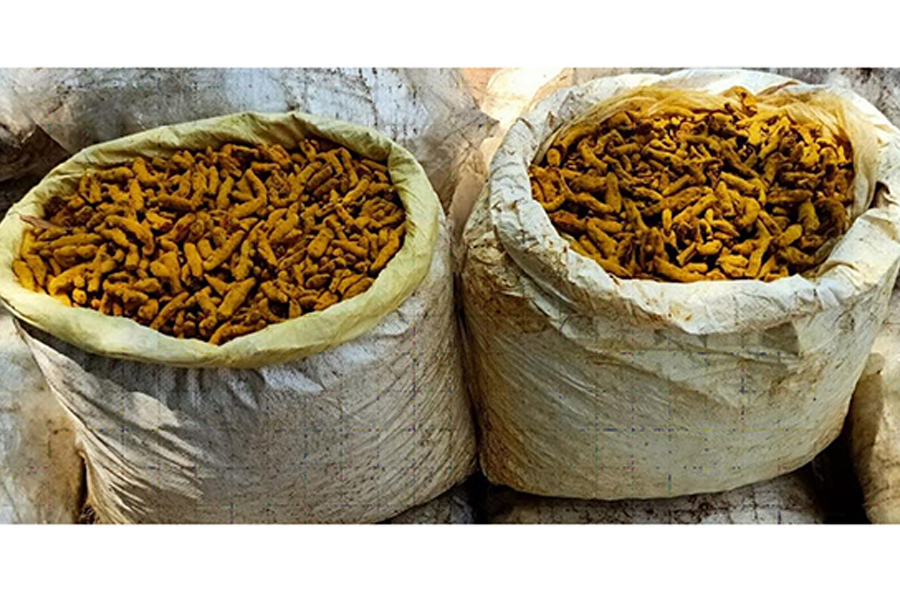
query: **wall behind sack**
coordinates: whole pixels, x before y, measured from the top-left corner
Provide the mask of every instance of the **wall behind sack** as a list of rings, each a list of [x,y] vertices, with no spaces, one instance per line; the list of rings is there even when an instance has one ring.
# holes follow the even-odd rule
[[[478,109],[465,78],[457,69],[334,69],[9,69],[6,74],[25,111],[50,138],[72,153],[92,144],[159,126],[244,111],[281,112],[297,110],[332,117],[378,129],[412,152],[425,169],[445,208],[449,205],[453,192],[470,157],[476,154],[482,141],[491,135],[496,122]]]
[[[870,102],[894,124],[900,127],[900,69],[848,68],[782,68],[778,69],[768,68],[763,70],[802,80],[814,84],[826,84],[844,87],[852,90]]]
[[[16,202],[52,168],[67,158],[69,154],[33,121],[25,111],[21,100],[14,92],[9,78],[10,70],[0,68],[0,219],[4,216],[9,207]]]

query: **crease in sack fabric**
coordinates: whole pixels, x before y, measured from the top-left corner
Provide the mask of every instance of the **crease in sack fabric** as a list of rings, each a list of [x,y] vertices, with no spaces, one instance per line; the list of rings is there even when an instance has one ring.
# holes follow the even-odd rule
[[[376,522],[432,499],[467,477],[475,467],[474,430],[463,385],[450,275],[447,224],[425,174],[410,154],[378,132],[325,118],[297,113],[270,115],[247,113],[157,129],[88,148],[56,169],[14,207],[0,228],[0,296],[20,320],[21,330],[56,397],[75,418],[78,441],[86,460],[89,502],[100,522],[209,523],[238,522]],[[76,178],[86,166],[125,159],[138,153],[153,156],[230,141],[292,144],[307,132],[326,137],[370,158],[386,160],[411,224],[407,240],[368,292],[323,311],[279,324],[220,346],[169,338],[128,320],[68,307],[20,287],[8,272],[23,231],[19,214],[39,214],[41,202]]]
[[[829,87],[804,85],[775,75],[741,70],[689,70],[666,75],[631,75],[601,79],[556,93],[513,124],[492,163],[487,189],[468,223],[464,237],[466,252],[461,279],[480,427],[483,433],[481,462],[490,480],[535,494],[604,499],[656,497],[728,490],[801,467],[836,437],[846,416],[849,400],[887,306],[900,261],[900,208],[894,195],[900,187],[900,133],[873,107],[851,92]],[[857,160],[856,205],[862,212],[812,279],[795,276],[769,283],[753,281],[678,283],[613,279],[597,264],[570,249],[531,194],[526,169],[555,130],[623,91],[649,84],[718,93],[738,84],[756,93],[780,85],[784,94],[827,93],[850,137]]]
[[[848,420],[850,432],[850,449],[856,475],[863,493],[865,512],[873,524],[900,524],[900,426],[900,391],[897,384],[900,365],[900,291],[894,288],[889,313],[876,339],[862,376],[855,389]]]
[[[82,497],[83,464],[75,447],[74,432],[69,415],[54,399],[28,346],[17,333],[12,315],[0,308],[0,524],[32,524],[39,523],[72,524],[78,520]]]

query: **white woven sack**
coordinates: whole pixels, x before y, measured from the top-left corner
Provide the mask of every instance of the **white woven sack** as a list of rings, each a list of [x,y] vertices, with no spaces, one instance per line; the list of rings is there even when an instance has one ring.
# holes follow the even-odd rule
[[[780,85],[789,93],[819,89],[770,74],[737,70],[690,70],[663,76],[643,74],[604,78],[556,93],[514,124],[493,159],[487,190],[471,215],[464,234],[465,255],[461,275],[470,362],[482,439],[481,463],[490,481],[540,495],[608,499],[660,497],[727,490],[792,471],[809,461],[838,435],[847,412],[850,397],[884,315],[900,262],[900,211],[895,194],[900,187],[900,133],[871,104],[847,90],[825,87],[842,99],[857,161],[856,206],[871,206],[852,225],[815,277],[792,276],[769,284],[757,281],[677,283],[613,279],[599,265],[572,250],[531,195],[526,169],[554,129],[619,91],[650,84],[720,92],[738,84],[754,92]]]

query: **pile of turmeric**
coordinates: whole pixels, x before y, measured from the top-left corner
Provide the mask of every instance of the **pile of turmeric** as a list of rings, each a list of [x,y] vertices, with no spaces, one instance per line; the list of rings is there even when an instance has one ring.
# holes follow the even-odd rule
[[[532,196],[544,207],[552,223],[577,252],[598,262],[611,276],[681,282],[739,279],[770,281],[811,270],[824,260],[833,242],[849,228],[854,195],[853,149],[843,133],[813,122],[797,122],[788,111],[760,106],[755,96],[743,88],[731,88],[715,107],[691,108],[663,102],[614,111],[602,120],[585,120],[562,129],[538,162],[529,168]]]
[[[224,144],[217,150],[179,151],[167,159],[138,157],[129,163],[87,170],[71,195],[49,198],[43,218],[25,218],[30,224],[13,268],[22,286],[46,293],[67,304],[128,318],[173,337],[199,339],[216,345],[313,311],[319,311],[365,292],[404,243],[406,214],[385,164],[364,158],[328,140],[307,138],[292,152],[279,145]]]

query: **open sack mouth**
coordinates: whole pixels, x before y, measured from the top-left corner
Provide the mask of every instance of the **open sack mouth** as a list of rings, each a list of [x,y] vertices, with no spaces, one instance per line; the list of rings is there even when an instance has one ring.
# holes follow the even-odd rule
[[[555,228],[575,251],[597,262],[608,274],[618,277],[680,282],[750,279],[768,281],[811,272],[825,260],[854,218],[854,151],[834,99],[824,93],[800,95],[763,91],[756,95],[741,87],[733,87],[721,94],[648,86],[605,100],[559,129],[529,168],[532,197],[543,207]]]
[[[89,147],[51,172],[0,221],[0,296],[21,321],[88,352],[178,366],[245,368],[296,360],[333,348],[367,332],[411,295],[427,274],[435,248],[440,204],[421,166],[410,153],[376,130],[324,117],[295,112],[270,114],[248,112],[158,128]]]
[[[12,267],[24,288],[49,294],[68,305],[94,309],[109,315],[126,317],[172,337],[204,340],[216,345],[365,293],[401,246],[405,237],[406,215],[385,163],[359,157],[344,147],[324,139],[307,138],[289,151],[280,145],[229,143],[202,151],[183,150],[166,159],[137,157],[130,163],[85,170],[72,194],[50,197],[41,219],[23,217],[32,226],[25,234],[18,258]]]
[[[767,73],[738,70],[686,70],[667,75],[633,74],[601,78],[554,92],[513,123],[491,163],[488,188],[466,228],[462,282],[467,336],[484,434],[479,456],[489,480],[533,494],[590,499],[650,498],[721,491],[768,479],[806,464],[839,434],[854,389],[886,311],[900,261],[900,229],[895,198],[900,132],[858,95],[835,87],[807,85]]]

